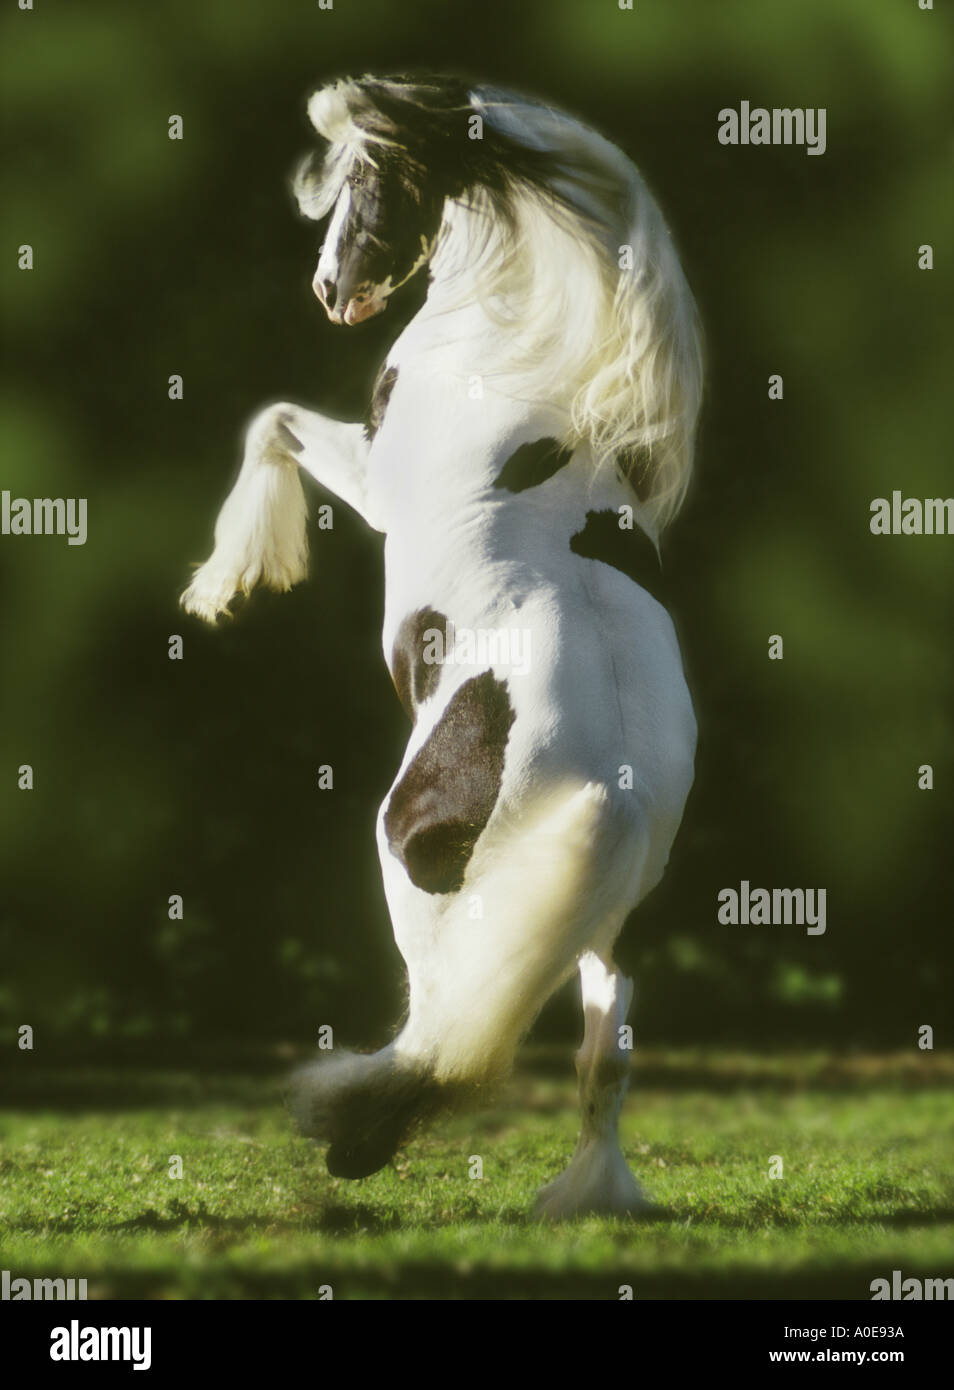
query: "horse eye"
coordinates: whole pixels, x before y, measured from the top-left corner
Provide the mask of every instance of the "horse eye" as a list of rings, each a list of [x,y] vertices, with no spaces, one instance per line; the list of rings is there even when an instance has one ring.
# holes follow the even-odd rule
[[[350,187],[360,187],[364,182],[363,176],[359,174],[352,174],[348,176],[347,181]]]

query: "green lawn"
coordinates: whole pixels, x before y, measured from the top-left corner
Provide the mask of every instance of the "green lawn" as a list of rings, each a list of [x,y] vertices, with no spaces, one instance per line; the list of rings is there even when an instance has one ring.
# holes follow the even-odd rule
[[[536,1188],[563,1168],[575,1141],[576,1121],[570,1059],[519,1075],[480,1113],[456,1116],[414,1142],[392,1167],[358,1185],[330,1179],[314,1146],[294,1135],[275,1080],[229,1074],[89,1071],[28,1073],[32,1057],[17,1063],[17,1089],[0,1122],[0,1263],[16,1276],[87,1277],[91,1297],[315,1298],[324,1284],[339,1298],[617,1298],[619,1285],[630,1284],[636,1298],[869,1298],[869,1280],[897,1269],[923,1277],[954,1274],[954,1058],[937,1054],[848,1060],[804,1055],[765,1060],[701,1053],[640,1054],[623,1121],[623,1148],[657,1211],[640,1223],[595,1219],[555,1227],[537,1226],[529,1216]],[[785,1161],[781,1180],[767,1177],[772,1154]],[[182,1155],[184,1176],[168,1177],[172,1154]],[[483,1180],[468,1176],[473,1154],[482,1158]]]

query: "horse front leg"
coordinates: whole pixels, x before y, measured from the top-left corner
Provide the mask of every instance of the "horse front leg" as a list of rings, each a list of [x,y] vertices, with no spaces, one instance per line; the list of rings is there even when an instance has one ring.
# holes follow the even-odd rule
[[[651,1206],[644,1198],[621,1152],[618,1136],[618,1118],[629,1077],[630,1051],[621,1047],[620,1031],[632,1001],[633,983],[591,951],[583,953],[579,962],[585,1023],[583,1044],[576,1055],[581,1111],[581,1133],[568,1169],[539,1193],[536,1212],[539,1217],[556,1220],[591,1214],[634,1214]]]
[[[232,598],[259,585],[285,592],[307,575],[307,508],[298,470],[300,466],[368,520],[365,492],[365,468],[369,445],[363,426],[335,421],[285,402],[268,407],[256,416],[247,432],[244,455],[238,477],[217,518],[213,554],[196,572],[180,600],[186,610],[211,623],[227,611]]]

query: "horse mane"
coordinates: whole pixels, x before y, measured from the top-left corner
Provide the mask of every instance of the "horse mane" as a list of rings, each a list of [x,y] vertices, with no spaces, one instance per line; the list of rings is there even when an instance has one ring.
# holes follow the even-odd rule
[[[672,519],[684,498],[691,474],[695,427],[702,394],[702,337],[694,302],[661,212],[631,160],[581,121],[525,96],[488,86],[471,86],[456,78],[414,77],[339,81],[316,92],[308,102],[308,117],[327,147],[308,156],[296,175],[295,190],[302,213],[317,220],[330,212],[349,173],[362,165],[394,171],[417,197],[436,187],[445,190],[444,216],[432,261],[432,273],[458,286],[461,303],[478,295],[488,314],[506,331],[507,351],[494,370],[517,375],[523,394],[539,390],[548,400],[563,392],[571,402],[565,444],[589,446],[595,472],[611,468],[626,479],[642,506],[641,518],[656,535]],[[470,135],[474,116],[481,117],[480,138]]]

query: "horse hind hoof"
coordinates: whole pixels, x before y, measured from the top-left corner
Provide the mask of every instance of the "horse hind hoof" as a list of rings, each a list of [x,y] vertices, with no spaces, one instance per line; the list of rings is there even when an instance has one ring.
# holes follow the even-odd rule
[[[446,1088],[439,1085],[426,1065],[395,1058],[390,1048],[374,1054],[356,1054],[341,1050],[336,1057],[306,1065],[293,1076],[288,1101],[301,1133],[317,1141],[327,1143],[326,1166],[330,1176],[360,1181],[383,1169],[418,1126],[435,1115],[446,1100]]]
[[[386,1166],[397,1150],[402,1136],[398,1135],[393,1142],[371,1142],[362,1144],[332,1143],[328,1148],[325,1159],[327,1170],[331,1177],[358,1180],[369,1177]]]

